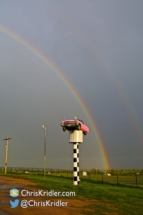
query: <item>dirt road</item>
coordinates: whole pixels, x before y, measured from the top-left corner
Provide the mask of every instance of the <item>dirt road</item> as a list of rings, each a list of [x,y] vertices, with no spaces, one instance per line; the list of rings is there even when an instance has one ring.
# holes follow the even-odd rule
[[[27,180],[23,179],[18,179],[10,177],[2,176],[0,176],[0,215],[74,215],[72,214],[81,215],[82,213],[83,207],[91,204],[91,202],[87,200],[82,200],[84,201],[73,199],[63,199],[60,201],[68,202],[66,206],[34,206],[23,208],[19,205],[15,208],[11,208],[10,204],[10,200],[18,199],[19,200],[34,200],[37,202],[43,200],[41,201],[49,200],[47,196],[46,198],[48,199],[41,199],[45,197],[22,197],[21,195],[15,198],[10,197],[9,193],[10,189],[15,188],[16,188],[21,191],[21,190],[25,189],[33,191],[34,190],[38,190],[38,189],[35,184]],[[59,199],[51,199],[50,202],[61,200]]]

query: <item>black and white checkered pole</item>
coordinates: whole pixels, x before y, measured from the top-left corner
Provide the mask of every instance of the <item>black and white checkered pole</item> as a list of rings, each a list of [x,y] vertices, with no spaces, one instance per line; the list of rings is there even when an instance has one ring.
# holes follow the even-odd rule
[[[70,131],[70,140],[69,142],[73,144],[73,185],[78,185],[80,180],[79,177],[79,144],[83,142],[83,132],[80,130],[72,130],[74,131]]]
[[[73,143],[73,183],[74,185],[78,185],[79,181],[79,143]]]

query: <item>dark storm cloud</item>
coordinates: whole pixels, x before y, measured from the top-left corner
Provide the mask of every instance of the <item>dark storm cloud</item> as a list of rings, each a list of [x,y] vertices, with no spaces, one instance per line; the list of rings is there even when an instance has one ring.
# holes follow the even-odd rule
[[[143,89],[142,80],[143,61],[142,60],[143,52],[142,1],[135,1],[53,1],[35,1],[33,6],[33,1],[0,1],[0,24],[6,27],[29,43],[34,46],[57,66],[71,83],[82,98],[98,128],[102,137],[107,154],[112,168],[141,168],[142,154],[142,142],[139,133],[142,133],[143,119],[142,109],[143,105],[142,93]],[[48,167],[63,168],[72,168],[72,150],[68,143],[68,134],[61,131],[60,122],[63,118],[71,118],[75,115],[83,119],[88,125],[89,122],[78,102],[68,88],[48,66],[29,50],[9,35],[0,30],[0,54],[1,58],[0,65],[0,94],[1,104],[0,112],[1,116],[0,131],[1,140],[8,135],[12,138],[10,148],[10,163],[14,166],[43,166],[43,135],[42,124],[46,124],[48,129],[47,149]],[[83,144],[80,148],[81,152],[81,162],[82,168],[103,168],[101,153],[93,133],[93,129],[91,128],[91,132],[85,139]],[[0,151],[0,161],[2,167],[4,156],[3,144]]]

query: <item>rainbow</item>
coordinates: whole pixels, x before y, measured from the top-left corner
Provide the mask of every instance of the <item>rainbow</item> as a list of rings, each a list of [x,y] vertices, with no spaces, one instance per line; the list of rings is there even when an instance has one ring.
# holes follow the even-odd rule
[[[100,51],[96,50],[96,52],[93,47],[93,46],[85,35],[85,34],[82,33],[76,25],[72,23],[72,19],[71,21],[67,16],[66,17],[64,11],[60,11],[58,7],[56,7],[56,5],[51,4],[50,6],[51,8],[54,12],[59,14],[62,19],[75,33],[83,43],[93,55],[98,60],[100,64],[103,68],[106,73],[110,78],[112,83],[115,87],[116,88],[120,98],[121,98],[124,105],[126,109],[128,115],[131,121],[139,140],[141,148],[142,148],[143,136],[143,131],[139,122],[139,120],[136,115],[134,110],[126,94],[123,90],[117,78],[112,71],[112,70],[108,64],[109,63],[104,61],[101,55],[100,57]]]
[[[69,90],[73,95],[79,104],[83,111],[87,117],[91,127],[92,128],[97,142],[101,153],[103,165],[104,165],[104,169],[110,169],[109,161],[108,160],[104,146],[100,133],[97,127],[97,126],[93,120],[91,115],[88,109],[80,96],[68,80],[56,66],[45,56],[38,50],[36,48],[26,41],[21,37],[10,30],[4,26],[0,25],[0,31],[10,36],[14,39],[19,42],[28,49],[32,52],[45,63],[46,63],[51,70],[61,79]]]

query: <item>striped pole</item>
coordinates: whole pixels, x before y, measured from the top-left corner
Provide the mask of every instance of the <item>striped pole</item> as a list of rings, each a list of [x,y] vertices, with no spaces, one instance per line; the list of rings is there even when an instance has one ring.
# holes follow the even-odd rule
[[[78,185],[79,183],[79,143],[73,143],[73,185]]]

